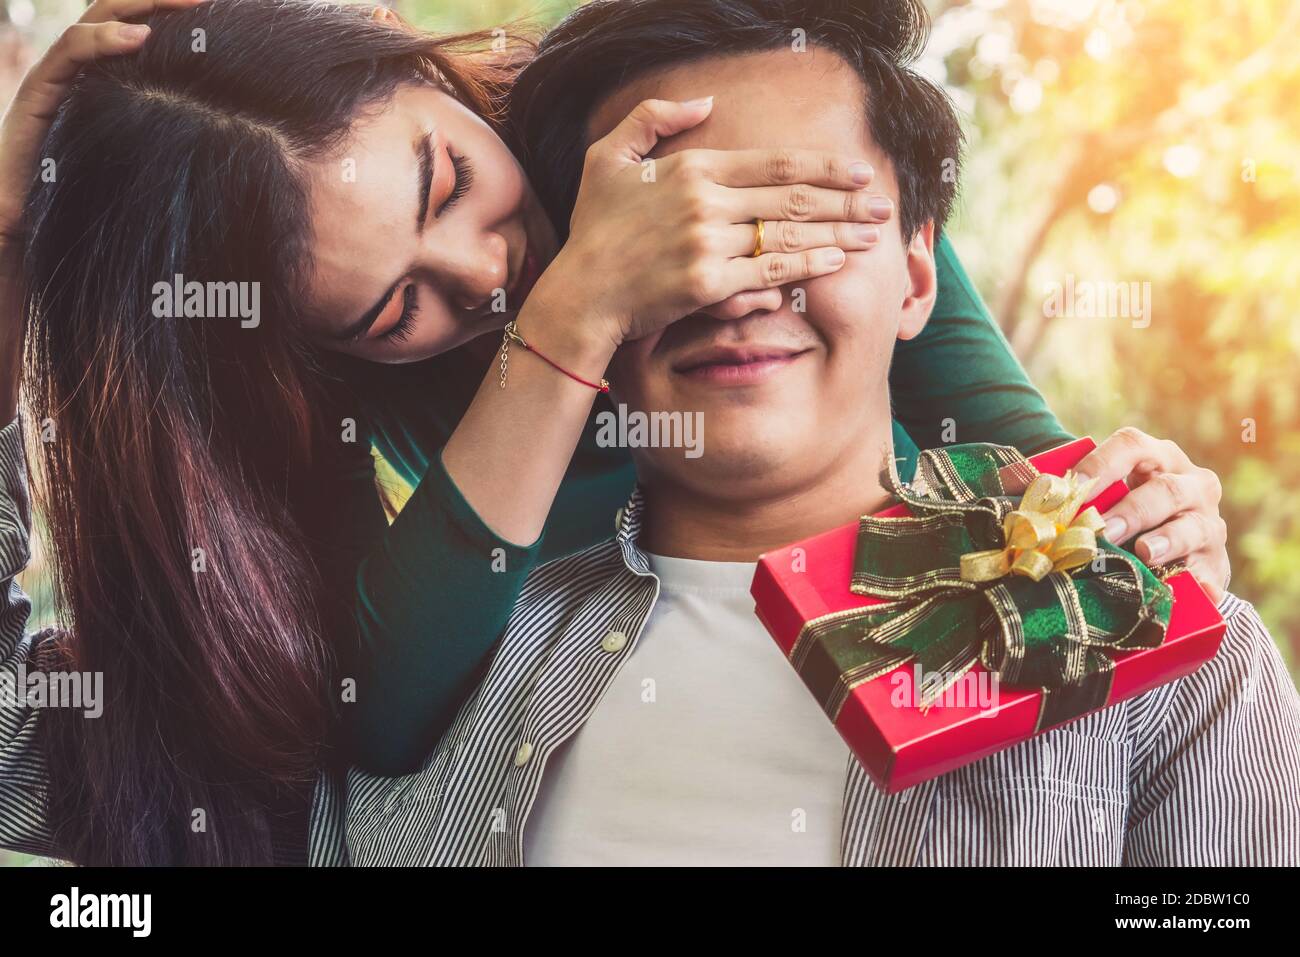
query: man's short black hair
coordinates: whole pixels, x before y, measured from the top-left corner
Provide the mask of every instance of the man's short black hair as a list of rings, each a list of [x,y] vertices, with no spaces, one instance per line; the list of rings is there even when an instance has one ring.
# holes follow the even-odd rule
[[[868,90],[867,116],[872,137],[892,162],[900,191],[900,228],[907,241],[929,220],[941,229],[953,204],[962,139],[960,124],[944,91],[908,67],[924,49],[930,22],[921,0],[597,0],[574,11],[541,41],[536,58],[521,72],[511,97],[510,134],[545,207],[562,235],[566,232],[582,171],[586,122],[599,100],[647,71],[703,58],[790,48],[797,40],[838,53],[856,72]]]

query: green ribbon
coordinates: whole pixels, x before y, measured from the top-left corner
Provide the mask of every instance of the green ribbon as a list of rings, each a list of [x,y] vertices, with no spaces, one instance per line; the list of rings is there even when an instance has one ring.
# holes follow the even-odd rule
[[[908,517],[862,517],[850,590],[890,600],[884,604],[834,613],[805,623],[790,659],[833,721],[854,688],[910,662],[941,679],[920,689],[921,707],[928,707],[979,661],[1009,687],[1035,688],[1044,692],[1037,730],[1044,730],[1105,705],[1109,697],[1116,653],[1162,644],[1172,608],[1171,590],[1132,554],[1100,538],[1095,560],[1070,572],[1054,571],[1038,581],[1016,575],[978,583],[961,579],[960,557],[969,552],[1005,547],[1003,521],[1038,472],[1016,449],[988,444],[965,444],[920,453],[916,480],[907,487],[891,472],[892,491],[913,513]]]

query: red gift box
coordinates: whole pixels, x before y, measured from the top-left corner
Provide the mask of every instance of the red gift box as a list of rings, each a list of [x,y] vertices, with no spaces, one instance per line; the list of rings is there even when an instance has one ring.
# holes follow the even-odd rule
[[[853,689],[840,711],[835,726],[879,788],[892,794],[1017,744],[1039,733],[1042,692],[999,685],[991,703],[936,703],[927,708],[896,702],[897,688],[912,689],[914,667],[910,662]],[[751,588],[757,614],[788,659],[806,622],[833,612],[879,604],[884,600],[852,593],[849,588],[859,529],[855,522],[762,556]],[[1215,655],[1226,627],[1215,606],[1191,575],[1184,571],[1165,580],[1175,599],[1164,641],[1159,647],[1117,653],[1112,684],[1106,707],[1189,674]],[[1062,475],[1096,446],[1091,438],[1083,438],[1029,459],[1040,472]],[[1118,481],[1087,502],[1104,513],[1128,493],[1127,486]],[[964,682],[989,682],[986,671],[978,662]],[[900,504],[878,513],[883,516],[909,515],[907,507]]]

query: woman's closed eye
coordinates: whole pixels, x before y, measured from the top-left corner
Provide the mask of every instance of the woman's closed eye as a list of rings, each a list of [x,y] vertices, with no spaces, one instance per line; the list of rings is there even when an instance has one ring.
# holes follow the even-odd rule
[[[410,337],[419,310],[418,303],[418,290],[415,283],[409,283],[402,292],[402,311],[397,321],[388,329],[381,334],[382,339],[392,342],[404,342]]]
[[[390,342],[398,343],[406,341],[412,333],[419,310],[418,299],[418,289],[415,283],[410,283],[402,290],[402,310],[396,322],[379,336]],[[451,191],[435,210],[435,218],[440,217],[455,205],[471,188],[474,178],[474,168],[468,159],[462,155],[452,152],[448,147],[448,155],[451,161],[454,177]]]
[[[435,218],[440,217],[457,203],[470,189],[474,180],[474,167],[467,158],[460,154],[454,153],[449,146],[448,151],[454,173],[454,178],[452,190],[436,209]]]
[[[364,338],[401,342],[406,341],[410,337],[418,310],[418,290],[415,283],[411,281],[401,291],[401,312],[391,323],[385,317],[391,312],[392,298],[384,308],[378,318]],[[447,167],[451,173],[449,187],[445,196],[433,211],[435,220],[443,215],[468,193],[474,181],[474,167],[468,159],[446,147],[446,154],[449,160]],[[425,198],[430,190],[438,191],[437,183],[426,180]],[[431,178],[435,181],[442,178],[435,173]]]

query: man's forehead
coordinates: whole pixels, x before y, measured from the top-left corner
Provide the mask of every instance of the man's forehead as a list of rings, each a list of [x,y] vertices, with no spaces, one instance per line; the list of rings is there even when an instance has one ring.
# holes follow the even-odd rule
[[[643,73],[599,101],[589,117],[586,133],[589,144],[609,133],[642,99],[689,100],[712,95],[716,100],[709,118],[700,128],[679,134],[651,156],[688,148],[739,149],[785,147],[832,150],[858,154],[875,153],[866,116],[866,86],[845,60],[829,50],[810,47],[798,52],[788,49],[699,58]]]

